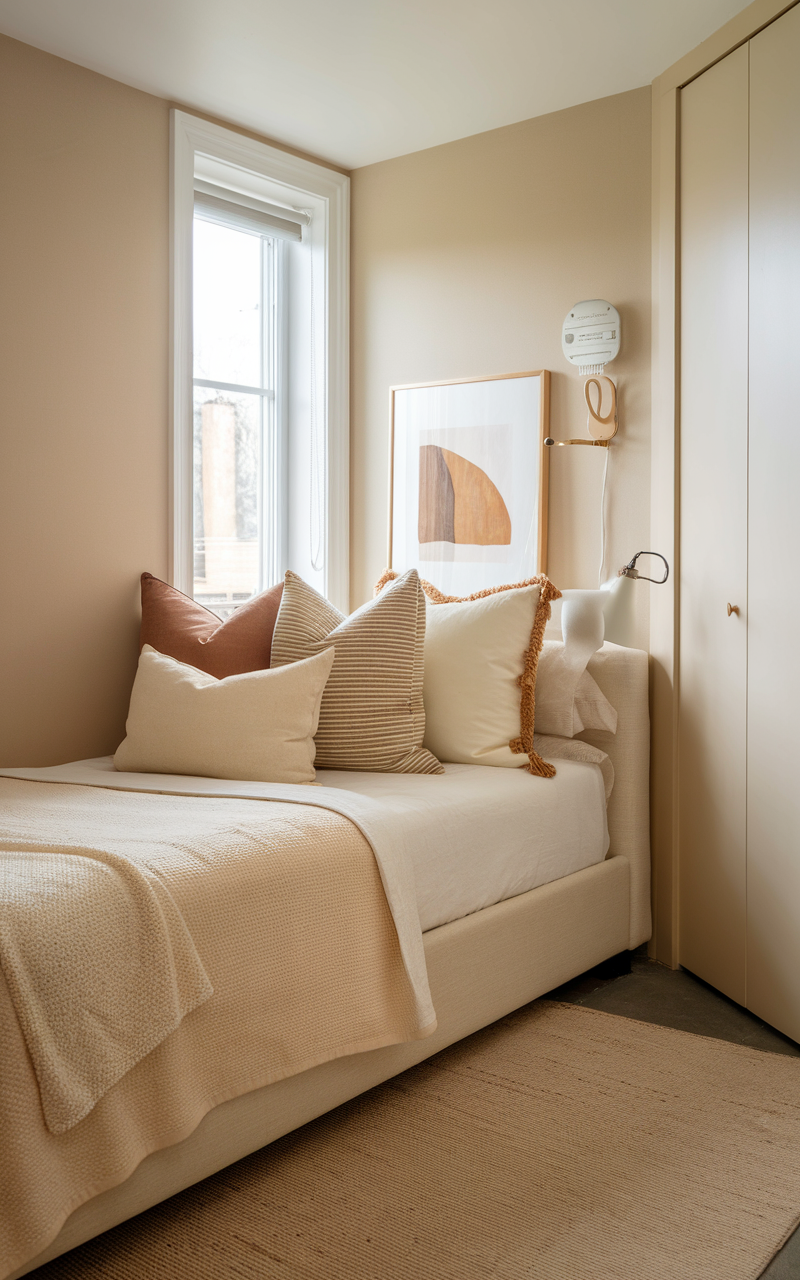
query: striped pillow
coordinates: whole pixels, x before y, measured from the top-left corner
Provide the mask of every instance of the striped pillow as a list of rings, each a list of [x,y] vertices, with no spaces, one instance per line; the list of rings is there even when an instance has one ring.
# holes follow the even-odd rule
[[[297,575],[287,570],[280,608],[272,638],[271,667],[276,667],[306,659],[334,646],[336,654],[322,700],[316,742],[316,767],[358,771],[437,774],[445,772],[438,760],[422,746],[425,724],[422,690],[426,604],[418,573],[413,569],[391,583],[380,595],[347,618]]]

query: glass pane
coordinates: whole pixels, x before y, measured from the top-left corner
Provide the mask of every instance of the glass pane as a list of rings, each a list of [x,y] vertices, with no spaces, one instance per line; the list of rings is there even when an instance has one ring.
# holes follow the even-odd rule
[[[259,554],[261,449],[261,397],[195,387],[194,398],[194,598],[224,618],[259,590],[260,574]]]
[[[261,241],[259,237],[194,218],[194,377],[261,387],[261,326],[260,319],[261,267]]]

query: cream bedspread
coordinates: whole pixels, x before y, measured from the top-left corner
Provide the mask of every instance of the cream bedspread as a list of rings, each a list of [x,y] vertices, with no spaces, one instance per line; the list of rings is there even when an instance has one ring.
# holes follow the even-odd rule
[[[79,1123],[61,1133],[49,1132],[41,1105],[46,1091],[34,1068],[35,1038],[14,1009],[21,993],[13,985],[34,966],[30,952],[0,983],[0,1277],[8,1274],[44,1248],[76,1206],[127,1177],[146,1154],[181,1140],[217,1103],[332,1058],[427,1035],[435,1026],[426,985],[409,977],[417,945],[398,850],[383,849],[380,869],[367,839],[334,801],[318,807],[313,788],[278,788],[307,803],[229,797],[168,795],[26,781],[0,777],[0,848],[10,849],[19,889],[37,858],[42,888],[51,877],[73,876],[90,912],[100,868],[112,869],[111,914],[121,909],[120,878],[143,910],[141,877],[151,895],[148,910],[167,912],[166,931],[154,945],[169,945],[185,970],[184,1017],[160,1042],[109,1087]],[[114,941],[100,919],[94,937],[81,934],[91,972]],[[381,876],[397,901],[393,920]],[[64,973],[65,1009],[70,1004],[69,975]],[[47,909],[38,936],[47,936]]]

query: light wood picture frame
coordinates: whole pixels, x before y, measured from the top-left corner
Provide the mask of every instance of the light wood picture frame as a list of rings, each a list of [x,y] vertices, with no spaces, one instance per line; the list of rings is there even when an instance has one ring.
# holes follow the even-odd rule
[[[549,450],[543,442],[549,434],[550,373],[541,370],[391,387],[391,409],[388,567],[400,573],[414,567],[444,593],[460,596],[547,572]]]

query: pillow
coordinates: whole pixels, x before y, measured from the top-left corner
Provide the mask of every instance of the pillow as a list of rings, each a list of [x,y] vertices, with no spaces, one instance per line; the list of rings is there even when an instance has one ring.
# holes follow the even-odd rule
[[[586,729],[603,729],[615,734],[618,715],[586,668],[590,655],[578,649],[571,652],[569,643],[545,639],[539,661],[536,697],[536,732],[570,738]]]
[[[161,653],[206,672],[220,679],[240,673],[269,668],[272,636],[283,589],[282,582],[238,607],[224,623],[214,614],[173,587],[145,572],[141,578],[142,617],[139,647],[149,645]]]
[[[317,767],[358,771],[437,774],[444,772],[439,762],[423,745],[425,714],[422,694],[425,599],[416,569],[397,579],[383,594],[346,618],[294,572],[286,572],[283,595],[272,640],[272,668],[296,662],[335,646],[335,659],[322,701],[316,740]]]
[[[424,694],[426,719],[425,746],[440,758],[451,762],[520,767],[520,755],[528,755],[527,770],[541,777],[554,777],[555,769],[535,752],[533,741],[537,665],[551,600],[558,597],[558,589],[544,575],[519,584],[487,589],[467,598],[447,597],[426,582],[422,584],[429,601],[425,646]],[[391,586],[395,576],[389,571],[375,588],[382,593]]]
[[[617,714],[586,669],[591,656],[601,648],[604,638],[604,604],[610,596],[604,590],[566,589],[554,608],[546,629],[538,679],[537,706],[537,732],[571,737],[585,729],[602,729],[616,733]]]
[[[314,740],[322,694],[334,660],[333,648],[281,670],[244,673],[220,679],[162,654],[146,644],[141,654],[131,696],[125,738],[114,756],[114,767],[120,771],[166,773],[263,782],[308,783],[314,781]]]
[[[575,732],[586,730],[604,730],[616,735],[618,720],[617,711],[603,693],[595,680],[587,669],[581,677],[576,688],[575,699],[575,714],[583,727]]]
[[[537,734],[533,737],[537,751],[547,760],[565,759],[597,764],[600,769],[603,780],[606,803],[609,799],[615,782],[615,773],[613,765],[608,755],[600,749],[583,741],[557,736],[543,735]]]

